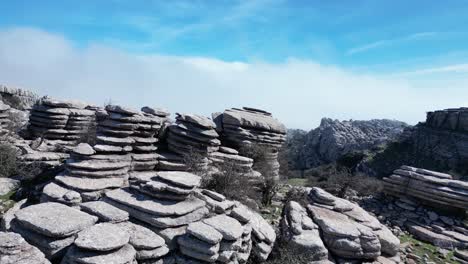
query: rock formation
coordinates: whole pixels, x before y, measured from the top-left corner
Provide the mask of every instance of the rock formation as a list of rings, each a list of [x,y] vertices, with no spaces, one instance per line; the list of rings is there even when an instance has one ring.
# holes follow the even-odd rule
[[[221,142],[218,138],[219,136],[215,129],[215,123],[208,118],[202,116],[190,114],[183,114],[177,113],[175,123],[169,126],[167,137],[167,142],[169,150],[182,156],[196,154],[201,156],[199,160],[194,162],[201,163],[194,166],[206,167],[209,163],[208,157],[211,153],[216,152],[221,144]]]
[[[35,247],[26,242],[19,234],[10,232],[0,232],[0,263],[5,264],[28,264],[32,263],[37,264],[50,264],[49,260],[47,260],[42,252]]]
[[[401,166],[400,168],[395,170],[392,175],[383,179],[384,181],[385,191],[390,194],[402,197],[408,196],[426,203],[432,206],[439,207],[446,209],[451,208],[464,210],[468,209],[468,183],[462,181],[454,180],[451,175],[443,173],[422,169],[406,166]]]
[[[0,101],[2,101],[16,109],[21,110],[25,110],[29,109],[36,103],[39,98],[39,96],[34,93],[30,91],[18,88],[5,86],[6,85],[0,85]]]
[[[396,139],[408,125],[399,121],[383,119],[379,120],[377,119],[366,121],[353,120],[347,121],[343,121],[333,120],[329,118],[322,118],[320,126],[305,135],[298,132],[286,142],[289,160],[295,169],[307,169],[319,166],[323,164],[334,162],[344,155],[356,151],[361,151],[370,150],[375,147]]]
[[[450,109],[428,112],[425,122],[421,122],[412,128],[407,128],[399,139],[369,161],[365,165],[370,171],[379,176],[383,177],[389,175],[394,169],[403,165],[408,165],[416,167],[420,167],[438,171],[454,171],[465,176],[468,172],[466,165],[468,158],[468,131],[465,129],[467,121],[468,109],[464,108],[457,109]]]
[[[2,132],[2,130],[6,130],[8,127],[10,122],[11,122],[9,118],[9,113],[8,111],[11,107],[7,105],[0,100],[0,135],[1,135],[7,132],[5,131]]]
[[[72,101],[57,100],[45,97],[41,99],[40,102],[34,105],[30,113],[28,130],[32,133],[34,138],[42,138],[56,141],[62,145],[74,145],[88,130],[94,121],[95,115],[94,111],[86,109],[86,104],[80,102]]]
[[[293,249],[299,249],[314,248],[315,254],[308,253],[311,261],[324,261],[328,260],[327,249],[333,258],[342,259],[367,260],[375,260],[382,256],[387,257],[390,264],[398,261],[399,241],[388,228],[383,225],[374,217],[357,205],[346,200],[335,197],[321,189],[315,187],[307,190],[310,203],[307,206],[307,210],[295,202],[291,202],[286,205],[281,223],[282,233],[282,239]]]
[[[15,218],[11,223],[11,230],[23,236],[26,241],[37,247],[50,259],[59,257],[63,254],[65,249],[74,243],[75,238],[75,234],[95,224],[99,220],[95,217],[72,208],[58,203],[44,203],[36,205],[32,205],[22,209],[15,213]]]
[[[267,168],[271,175],[265,175],[279,180],[279,174],[278,151],[281,146],[285,141],[286,137],[286,129],[284,125],[272,117],[271,113],[262,110],[245,107],[242,109],[235,108],[226,110],[222,113],[213,113],[213,119],[217,125],[217,130],[221,133],[223,143],[238,150],[242,156],[252,157],[254,155],[261,157],[254,160],[254,169],[259,171],[263,167]],[[263,155],[258,155],[255,151],[259,151]]]
[[[131,264],[136,262],[136,250],[129,244],[130,236],[128,232],[114,224],[106,223],[102,223],[87,228],[78,233],[72,246],[68,249],[66,254],[61,263],[63,264],[84,263],[104,263],[127,264]]]

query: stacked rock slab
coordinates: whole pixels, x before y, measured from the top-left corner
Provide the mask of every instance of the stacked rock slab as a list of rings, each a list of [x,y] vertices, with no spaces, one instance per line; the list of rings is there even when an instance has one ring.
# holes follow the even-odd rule
[[[156,166],[156,170],[161,171],[184,171],[188,170],[188,167],[183,156],[169,151],[161,150],[162,151],[158,151],[158,165]]]
[[[11,107],[5,104],[0,100],[0,135],[2,134],[2,130],[7,129],[8,126],[10,121],[8,111],[10,108]]]
[[[271,225],[269,225],[267,221],[259,214],[251,211],[251,218],[250,223],[252,227],[252,254],[258,261],[262,262],[267,260],[269,256],[273,249],[276,239],[276,235],[275,231]]]
[[[169,127],[167,135],[167,142],[169,150],[182,156],[190,155],[192,156],[196,154],[200,155],[200,160],[195,161],[197,166],[206,166],[209,162],[208,157],[211,153],[216,152],[221,144],[218,133],[216,131],[214,122],[208,118],[199,115],[189,114],[184,114],[176,113],[176,122]]]
[[[452,176],[448,174],[406,166],[401,166],[400,168],[394,171],[392,175],[383,179],[384,181],[385,192],[400,197],[411,197],[435,207],[441,207],[445,209],[462,210],[468,209],[468,183],[462,181],[454,180]]]
[[[302,207],[299,203],[292,201],[285,205],[280,226],[281,228],[281,239],[291,252],[295,255],[301,256],[301,258],[309,262],[318,261],[324,261],[328,260],[328,251],[322,241],[318,227],[308,215],[306,209]]]
[[[181,232],[184,232],[186,226],[191,223],[198,221],[205,217],[208,213],[205,202],[195,197],[191,194],[200,183],[200,177],[186,172],[179,172],[171,171],[169,172],[155,172],[139,173],[131,176],[130,181],[130,188],[125,188],[107,192],[105,202],[109,203],[129,213],[131,217],[144,223],[164,238],[171,249],[174,247],[174,236]]]
[[[132,264],[136,264],[136,250],[129,244],[130,236],[125,230],[114,224],[108,223],[102,223],[87,228],[77,234],[76,239],[73,244],[68,250],[61,263],[64,264],[87,263],[87,264],[98,263]]]
[[[116,225],[124,230],[130,235],[129,244],[135,248],[136,252],[136,260],[140,263],[144,264],[165,263],[162,259],[166,259],[169,252],[169,248],[167,247],[164,239],[149,229],[140,225],[135,224],[130,222],[122,222]]]
[[[43,138],[56,141],[64,145],[72,145],[85,134],[95,121],[95,112],[91,110],[85,109],[86,105],[80,102],[55,100],[48,98],[42,98],[38,104],[34,105],[30,113],[29,120],[29,130],[35,138]]]
[[[128,173],[130,166],[130,161],[128,156],[112,155],[104,155],[96,154],[95,148],[85,143],[81,143],[72,150],[71,157],[65,164],[65,171],[55,177],[55,181],[49,184],[44,187],[41,199],[42,202],[50,201],[63,203],[69,205],[76,205],[82,202],[95,201],[101,198],[105,192],[114,189],[123,187],[128,185]]]
[[[178,171],[160,171],[158,172],[130,173],[130,187],[107,192],[103,201],[129,213],[130,217],[141,223],[162,237],[178,262],[176,263],[245,263],[250,256],[256,252],[260,261],[267,260],[276,238],[273,228],[257,213],[251,211],[241,204],[230,201],[220,194],[212,191],[196,189],[200,183],[200,177],[188,172]],[[210,232],[201,237],[192,234],[188,234],[187,230],[192,224],[196,225],[209,226],[208,231],[204,230],[199,232]],[[222,237],[217,240],[207,240],[211,233],[221,233]],[[214,229],[218,232],[209,231]]]
[[[59,257],[63,255],[66,248],[73,244],[76,234],[82,230],[94,225],[98,221],[97,217],[92,216],[88,214],[62,204],[56,203],[41,203],[43,204],[32,205],[24,208],[15,213],[15,217],[11,223],[11,231],[18,233],[27,241],[38,248],[50,259]]]
[[[319,228],[324,243],[327,248],[335,257],[348,259],[375,260],[381,255],[398,258],[399,244],[398,238],[394,236],[390,230],[383,225],[374,217],[357,205],[346,200],[335,197],[321,189],[313,187],[310,191],[308,196],[311,203],[307,207],[308,211],[314,222]]]
[[[222,130],[223,139],[227,145],[232,146],[240,150],[242,155],[249,156],[248,151],[249,148],[261,148],[263,158],[255,160],[255,164],[254,168],[268,167],[272,174],[270,177],[279,178],[278,150],[285,141],[286,137],[286,129],[284,125],[272,117],[271,113],[261,110],[245,107],[242,109],[235,108],[226,110],[223,113],[213,117],[216,123],[223,126],[218,130]]]
[[[50,264],[49,260],[47,260],[42,252],[35,247],[26,242],[19,234],[10,232],[0,232],[0,263],[5,264],[32,264],[30,263],[39,264]]]
[[[158,156],[155,152],[157,148],[159,130],[162,124],[167,118],[167,113],[148,107],[143,107],[141,111],[137,111],[130,108],[114,105],[108,105],[101,114],[98,120],[98,130],[96,150],[99,154],[108,155],[130,155],[132,163],[130,171],[150,171],[154,169],[158,162]]]
[[[211,153],[209,157],[214,167],[223,170],[232,170],[244,175],[252,177],[257,177],[261,176],[259,173],[253,170],[254,160],[250,158],[239,155],[238,151],[234,149],[222,146],[219,151]]]

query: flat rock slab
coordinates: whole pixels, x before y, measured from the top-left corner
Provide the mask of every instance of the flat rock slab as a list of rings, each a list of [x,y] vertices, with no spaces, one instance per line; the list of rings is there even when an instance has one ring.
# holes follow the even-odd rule
[[[71,168],[86,170],[105,170],[120,169],[128,166],[130,164],[128,164],[121,162],[113,162],[97,160],[86,160],[84,161],[67,163],[67,166]]]
[[[224,215],[220,215],[205,219],[203,221],[204,223],[213,227],[214,228],[224,236],[222,237],[226,240],[236,240],[242,236],[243,231],[242,226],[238,221],[231,217]]]
[[[107,111],[112,112],[128,115],[136,115],[140,113],[139,111],[126,107],[121,106],[117,105],[107,105],[105,108]]]
[[[219,243],[222,239],[223,237],[224,236],[213,227],[200,221],[201,222],[197,222],[189,224],[186,230],[187,233],[201,240],[210,244],[215,244]]]
[[[103,252],[80,250],[78,247],[74,246],[69,249],[65,258],[72,260],[74,263],[91,264],[123,264],[134,263],[135,258],[136,254],[136,250],[132,246],[128,244],[119,249],[107,252]]]
[[[95,201],[91,202],[84,203],[80,205],[81,210],[98,217],[100,221],[105,222],[109,222],[116,223],[126,221],[129,219],[129,215],[127,212],[113,206],[107,203],[100,201]]]
[[[21,225],[41,234],[51,237],[66,237],[74,234],[88,227],[93,225],[97,222],[98,218],[96,217],[59,203],[43,203],[41,204],[29,206],[15,213],[16,219]]]
[[[83,143],[78,144],[72,151],[75,154],[81,155],[88,156],[95,154],[96,152],[89,144]]]
[[[203,127],[203,128],[212,129],[216,127],[215,123],[210,119],[206,117],[198,115],[192,114],[186,114],[176,113],[176,120],[182,121],[190,123]]]
[[[191,173],[182,171],[168,171],[166,172],[158,172],[157,175],[160,178],[175,185],[177,185],[188,188],[198,187],[199,186],[201,181],[201,177]]]
[[[120,248],[127,244],[129,241],[130,235],[123,229],[113,224],[109,223],[101,223],[88,228],[78,233],[77,238],[74,243],[78,248],[98,251],[108,251]]]
[[[106,195],[108,198],[114,201],[128,206],[150,214],[162,216],[178,216],[187,214],[205,206],[205,202],[204,202],[199,199],[189,199],[180,202],[174,201],[156,199],[139,193],[130,191],[128,188],[124,188],[107,192]]]
[[[148,250],[157,248],[161,247],[165,245],[165,240],[161,237],[149,229],[145,227],[129,222],[123,222],[116,225],[125,230],[129,233],[130,237],[129,243],[135,248],[139,250]]]
[[[124,186],[124,177],[106,178],[87,178],[83,177],[61,176],[55,176],[55,180],[73,189],[81,191],[94,191],[101,190],[109,188],[116,188]]]

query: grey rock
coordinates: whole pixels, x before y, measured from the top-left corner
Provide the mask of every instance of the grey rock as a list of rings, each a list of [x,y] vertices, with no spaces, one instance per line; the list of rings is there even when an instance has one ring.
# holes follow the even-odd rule
[[[219,243],[222,239],[223,237],[224,236],[213,227],[209,225],[202,222],[196,222],[188,225],[186,232],[191,235],[197,238],[210,244],[215,244]]]
[[[127,244],[129,242],[130,236],[126,231],[113,224],[109,223],[101,223],[85,229],[77,234],[77,237],[74,243],[78,247],[82,249],[86,249],[96,251],[109,251],[120,248]]]
[[[32,263],[43,264],[51,264],[45,257],[43,253],[39,250],[25,241],[19,234],[14,233],[10,233],[0,232],[0,263],[5,264],[28,264]]]
[[[100,201],[96,201],[90,202],[80,204],[81,210],[98,217],[100,221],[105,222],[119,223],[120,222],[126,221],[129,219],[129,215],[127,212],[117,208],[107,203]]]
[[[104,252],[92,251],[88,251],[80,250],[78,247],[74,246],[69,249],[65,257],[66,258],[75,262],[86,264],[107,264],[111,263],[116,264],[126,264],[131,263],[135,260],[136,252],[132,246],[127,244],[121,248],[113,251]]]
[[[179,171],[175,172],[173,171],[169,171],[167,172],[158,172],[157,175],[160,178],[166,181],[174,184],[180,186],[184,187],[191,188],[199,186],[201,179],[200,177],[194,174],[187,172]]]
[[[223,235],[223,239],[228,240],[236,240],[242,236],[243,230],[241,225],[238,221],[231,217],[224,215],[220,215],[205,219],[202,222],[213,227],[214,228]]]
[[[0,196],[4,196],[10,193],[19,188],[20,184],[21,183],[17,180],[16,180],[9,178],[4,178],[0,177]]]
[[[23,226],[44,235],[51,237],[64,237],[72,235],[96,223],[97,218],[73,208],[57,203],[41,203],[43,204],[32,205],[22,209],[15,213],[16,220]]]
[[[123,222],[116,225],[125,230],[129,233],[130,237],[129,243],[138,250],[149,250],[161,247],[165,245],[164,239],[149,229],[140,225],[134,224],[130,222]]]

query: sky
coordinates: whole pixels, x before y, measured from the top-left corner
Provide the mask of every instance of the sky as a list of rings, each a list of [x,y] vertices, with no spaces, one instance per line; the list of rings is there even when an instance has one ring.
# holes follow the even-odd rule
[[[248,106],[266,109],[290,128],[312,129],[318,125],[322,117],[361,120],[377,118],[397,119],[413,124],[424,120],[426,110],[468,106],[468,0],[427,1],[373,0],[339,1],[298,0],[292,1],[277,0],[145,1],[116,0],[90,1],[15,0],[1,2],[0,31],[0,83],[25,88],[42,95],[65,99],[77,99],[101,106],[109,102],[139,108],[146,105],[166,108],[173,113],[182,112],[206,115],[232,107]]]

